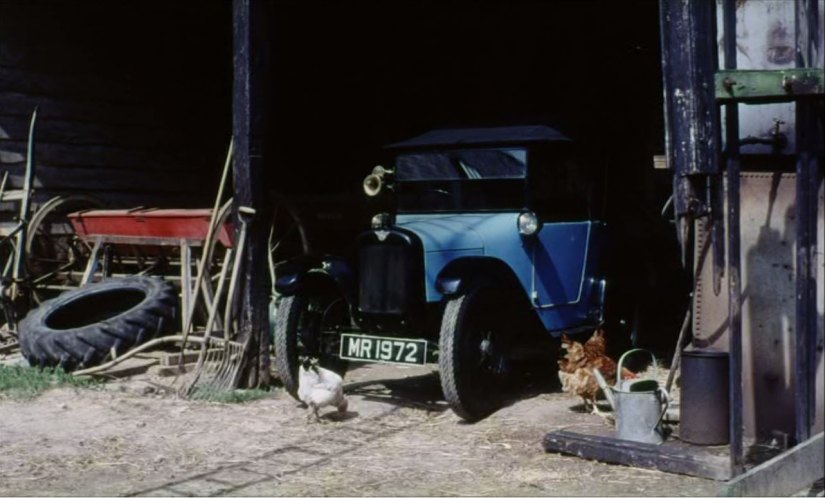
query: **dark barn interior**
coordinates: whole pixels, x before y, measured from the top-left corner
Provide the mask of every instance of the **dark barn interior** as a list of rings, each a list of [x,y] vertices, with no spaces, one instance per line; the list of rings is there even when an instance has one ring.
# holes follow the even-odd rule
[[[659,213],[671,190],[670,174],[652,169],[652,156],[664,152],[657,2],[544,2],[538,1],[467,3],[445,2],[362,2],[279,2],[273,7],[272,68],[272,155],[277,188],[301,195],[335,194],[345,196],[350,207],[362,202],[360,180],[381,159],[381,146],[436,128],[544,123],[558,128],[578,142],[587,159],[601,167],[607,217],[620,241],[611,257],[629,288],[622,288],[639,307],[640,342],[669,348],[688,301],[684,276],[680,273],[673,227]],[[359,212],[361,228],[368,219]]]
[[[362,0],[345,2],[283,1],[268,3],[268,66],[265,158],[269,189],[287,194],[299,206],[318,250],[346,253],[355,231],[365,227],[370,213],[360,189],[361,179],[383,160],[381,146],[434,128],[515,124],[549,124],[574,138],[589,160],[603,170],[604,215],[619,237],[611,256],[628,285],[613,292],[638,305],[639,343],[671,350],[688,299],[686,278],[680,267],[673,226],[660,212],[671,191],[671,173],[654,170],[652,157],[665,151],[657,2],[568,1],[456,2]],[[73,191],[99,192],[114,206],[156,205],[185,207],[210,205],[231,132],[232,78],[232,2],[74,2],[2,0],[0,65],[0,161],[14,172],[11,181],[20,183],[28,117],[34,105],[41,107],[37,139],[38,194]]]

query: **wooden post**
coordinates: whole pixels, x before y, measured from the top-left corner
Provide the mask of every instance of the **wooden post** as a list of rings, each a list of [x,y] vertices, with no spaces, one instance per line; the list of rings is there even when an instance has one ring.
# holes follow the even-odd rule
[[[822,128],[821,103],[817,111],[817,101],[797,100],[795,109],[797,141],[796,215],[797,223],[796,258],[796,356],[795,382],[796,442],[801,443],[810,437],[815,417],[816,395],[815,391],[817,324],[816,293],[816,263],[818,191],[821,180],[817,156],[817,141],[822,139]],[[815,57],[818,41],[820,17],[817,0],[796,0],[796,23],[797,67],[816,67]]]
[[[269,337],[267,323],[267,241],[265,181],[263,169],[266,108],[264,98],[266,86],[267,54],[265,31],[267,12],[263,0],[233,0],[233,32],[234,76],[233,87],[234,187],[233,217],[238,234],[238,206],[255,208],[257,214],[249,224],[245,254],[239,255],[243,260],[235,310],[239,340],[248,342],[246,367],[240,384],[250,387],[268,383],[268,359]],[[223,324],[229,328],[233,324]]]
[[[685,2],[681,0],[660,0],[660,22],[665,113],[665,135],[668,163],[673,170],[673,199],[677,225],[677,237],[682,247],[683,262],[689,266],[688,255],[692,247],[690,235],[694,219],[710,214],[713,218],[714,249],[715,289],[721,280],[724,258],[720,252],[722,248],[721,231],[723,210],[713,203],[720,199],[707,196],[709,182],[716,186],[719,182],[718,141],[719,137],[718,112],[712,87],[716,68],[715,19],[715,4],[711,2]]]
[[[760,464],[728,482],[720,496],[791,496],[795,494],[799,496],[801,491],[807,490],[815,481],[823,476],[823,465],[825,465],[825,454],[823,447],[825,441],[822,431],[805,442],[799,444],[792,449]]]

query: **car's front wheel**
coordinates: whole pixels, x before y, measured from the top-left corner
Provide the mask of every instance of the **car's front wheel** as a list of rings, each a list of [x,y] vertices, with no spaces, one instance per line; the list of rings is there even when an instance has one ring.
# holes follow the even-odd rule
[[[348,315],[346,303],[342,298],[335,296],[309,296],[296,295],[283,297],[277,307],[273,338],[273,342],[276,370],[286,390],[297,399],[299,380],[299,365],[301,357],[309,357],[318,358],[320,365],[334,371],[343,377],[348,363],[339,359],[329,348],[330,335],[338,335],[337,329],[346,323]]]
[[[441,323],[439,369],[442,388],[445,398],[454,412],[467,421],[476,421],[495,411],[503,403],[506,383],[510,370],[508,355],[508,334],[505,328],[507,318],[502,306],[502,298],[499,291],[491,285],[479,284],[447,302]]]

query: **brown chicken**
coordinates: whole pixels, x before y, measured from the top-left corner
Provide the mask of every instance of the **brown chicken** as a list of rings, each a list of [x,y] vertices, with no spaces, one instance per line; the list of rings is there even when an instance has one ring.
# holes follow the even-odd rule
[[[559,369],[559,376],[563,391],[573,393],[581,397],[584,401],[585,407],[592,407],[592,413],[600,414],[596,402],[600,389],[593,370],[598,369],[609,385],[615,384],[616,368],[616,362],[606,355],[606,342],[603,330],[598,330],[583,344],[572,340],[563,334],[561,348],[566,351],[565,356],[558,361]],[[622,372],[622,379],[631,379],[637,376],[632,372],[623,367]]]

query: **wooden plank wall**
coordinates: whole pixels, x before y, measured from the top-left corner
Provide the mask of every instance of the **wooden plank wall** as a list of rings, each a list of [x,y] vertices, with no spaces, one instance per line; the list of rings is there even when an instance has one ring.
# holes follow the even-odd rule
[[[34,106],[39,108],[36,136],[36,203],[64,193],[86,193],[100,197],[113,207],[154,206],[186,207],[209,206],[231,132],[231,2],[205,2],[199,3],[147,1],[104,2],[98,1],[75,2],[0,0],[0,172],[9,171],[12,188],[21,186],[24,172],[28,123]],[[0,205],[0,211],[9,211],[10,205]]]

